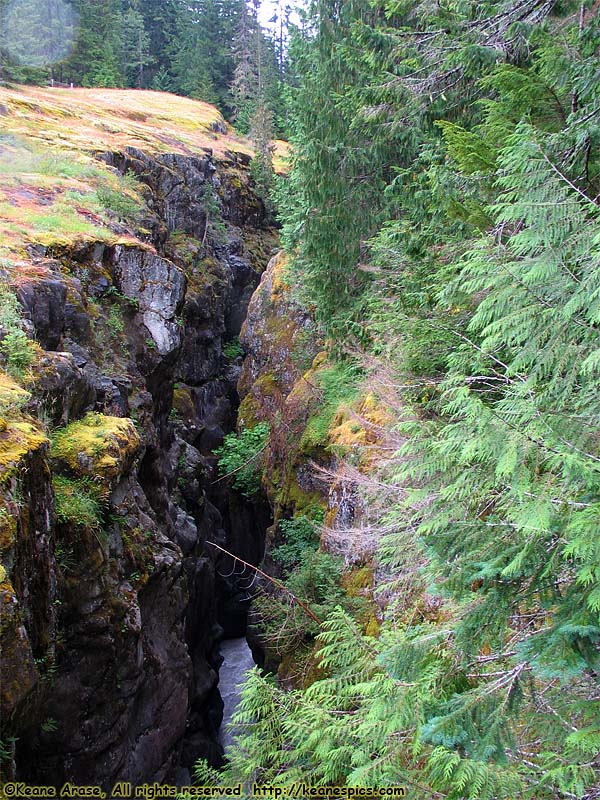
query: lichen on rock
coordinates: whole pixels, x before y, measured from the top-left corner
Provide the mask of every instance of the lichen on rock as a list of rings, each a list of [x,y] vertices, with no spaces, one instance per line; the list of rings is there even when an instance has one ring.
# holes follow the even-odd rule
[[[181,343],[181,334],[180,327],[176,319],[185,295],[185,275],[177,266],[166,259],[137,247],[116,246],[113,254],[115,283],[118,290],[137,305],[146,327],[160,355],[165,356],[177,349]]]

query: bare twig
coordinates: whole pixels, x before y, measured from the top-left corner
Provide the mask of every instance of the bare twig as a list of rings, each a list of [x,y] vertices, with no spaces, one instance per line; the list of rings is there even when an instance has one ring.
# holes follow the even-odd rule
[[[259,568],[249,563],[217,544],[209,541],[206,543],[217,549],[259,574],[289,596],[310,618],[320,626],[322,622],[303,600],[299,598],[281,582],[266,573]]]

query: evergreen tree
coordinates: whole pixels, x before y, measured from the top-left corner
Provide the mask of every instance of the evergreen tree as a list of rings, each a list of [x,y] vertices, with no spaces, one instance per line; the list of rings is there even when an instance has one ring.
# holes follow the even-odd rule
[[[145,28],[144,18],[140,12],[137,4],[132,3],[123,17],[122,39],[123,43],[123,71],[128,85],[135,86],[140,89],[144,87],[144,71],[154,60],[150,53],[150,38]]]
[[[184,13],[184,6],[177,0],[144,0],[140,4],[138,10],[144,18],[144,28],[149,39],[149,50],[152,60],[145,68],[145,84],[149,87],[165,91],[170,91],[172,82],[172,62],[171,58],[172,44],[177,36],[178,26],[178,21]]]
[[[118,87],[124,84],[121,55],[122,51],[122,16],[119,0],[73,0],[73,4],[79,14],[79,33],[73,53],[63,65],[63,79],[76,85]]]
[[[600,635],[600,556],[597,543],[598,481],[598,295],[600,140],[597,124],[599,24],[591,5],[524,2],[386,3],[380,13],[346,2],[309,21],[312,27],[295,52],[301,82],[294,98],[294,167],[285,215],[286,239],[298,254],[294,262],[320,315],[335,312],[332,282],[352,278],[361,259],[375,278],[355,281],[346,297],[369,311],[367,345],[394,379],[400,428],[406,443],[383,472],[396,493],[390,491],[377,563],[389,577],[382,596],[393,596],[379,639],[363,635],[353,619],[338,609],[323,625],[319,639],[320,676],[305,690],[288,691],[256,673],[249,682],[239,714],[240,734],[230,753],[227,779],[346,785],[405,784],[414,798],[563,800],[596,797],[600,778],[600,720],[597,685]],[[372,192],[377,204],[362,221],[334,203],[366,201]],[[383,158],[359,172],[360,157],[377,153]],[[365,248],[359,242],[379,222],[380,229]],[[346,194],[337,183],[338,172],[347,178]]]
[[[250,136],[255,149],[255,154],[251,164],[251,173],[256,185],[259,196],[265,201],[267,207],[271,207],[271,193],[274,177],[273,158],[274,146],[272,142],[272,115],[263,97],[258,97],[255,110],[250,121]]]
[[[230,88],[232,99],[233,116],[237,129],[246,134],[250,129],[250,118],[256,103],[259,81],[259,64],[256,44],[260,29],[255,14],[251,14],[245,2],[242,7],[239,24],[233,50],[233,55],[235,66],[232,82]]]
[[[367,2],[332,3],[322,0],[307,17],[303,34],[298,30],[291,46],[300,84],[291,90],[291,114],[292,168],[287,197],[283,198],[284,241],[289,251],[295,254],[296,267],[303,275],[308,301],[314,303],[317,313],[332,330],[351,327],[350,310],[364,280],[358,267],[367,240],[375,233],[385,202],[384,189],[391,179],[391,165],[398,157],[395,136],[383,138],[372,125],[360,94],[365,77],[360,44],[354,37],[355,27],[371,13]]]
[[[210,16],[206,11],[206,4],[202,2],[187,5],[178,17],[177,22],[176,34],[171,43],[171,57],[173,81],[173,90],[180,94],[214,103],[218,101],[217,91],[213,81],[213,73],[210,62],[211,56]]]

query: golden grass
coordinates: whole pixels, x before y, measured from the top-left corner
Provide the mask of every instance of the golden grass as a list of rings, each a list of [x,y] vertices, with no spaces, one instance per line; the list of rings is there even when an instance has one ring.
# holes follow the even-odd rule
[[[35,425],[27,421],[5,420],[0,431],[0,486],[6,483],[13,475],[27,454],[36,450],[43,445],[47,444],[48,440],[44,433]]]
[[[142,200],[133,188],[93,157],[100,152],[118,152],[127,147],[136,147],[151,154],[170,152],[185,155],[198,155],[210,149],[217,159],[227,160],[230,153],[254,154],[247,138],[237,136],[216,108],[206,103],[161,92],[106,89],[20,87],[16,89],[0,88],[0,256],[14,260],[26,258],[24,247],[29,243],[52,245],[96,240],[114,243],[116,239],[111,230],[111,215],[99,200],[108,192],[128,199],[134,205]],[[278,171],[284,171],[288,145],[277,141],[275,149],[275,164]]]
[[[211,148],[216,156],[224,156],[227,151],[251,154],[253,149],[247,139],[235,135],[228,125],[226,135],[211,130],[212,125],[225,125],[222,115],[215,107],[203,102],[162,92],[107,89],[56,89],[33,87],[20,87],[18,91],[0,88],[0,102],[8,112],[2,119],[3,132],[23,135],[38,141],[78,151],[87,149],[116,151],[128,146],[138,147],[148,152],[177,152],[183,154],[196,153],[205,148]],[[278,143],[277,156],[283,156],[286,143]]]

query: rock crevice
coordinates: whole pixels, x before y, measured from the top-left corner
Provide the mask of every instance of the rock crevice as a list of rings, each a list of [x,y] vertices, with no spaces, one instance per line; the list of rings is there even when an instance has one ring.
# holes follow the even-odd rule
[[[90,241],[75,246],[31,249],[32,275],[14,286],[31,336],[40,346],[29,392],[18,405],[9,401],[8,377],[0,380],[0,407],[9,409],[0,436],[0,512],[2,677],[1,684],[2,739],[13,755],[2,763],[3,777],[60,786],[66,781],[109,788],[119,779],[135,783],[173,781],[200,756],[219,764],[218,730],[222,706],[218,692],[219,642],[226,622],[217,607],[235,606],[236,586],[219,576],[219,557],[206,543],[212,540],[254,562],[260,560],[269,510],[231,496],[225,483],[217,482],[214,450],[235,424],[240,360],[224,355],[223,344],[238,335],[251,294],[276,243],[276,234],[249,180],[243,155],[217,161],[208,151],[204,156],[151,155],[129,148],[122,152],[100,155],[115,171],[133,172],[146,187],[145,208],[135,237],[129,231],[117,245]]]

